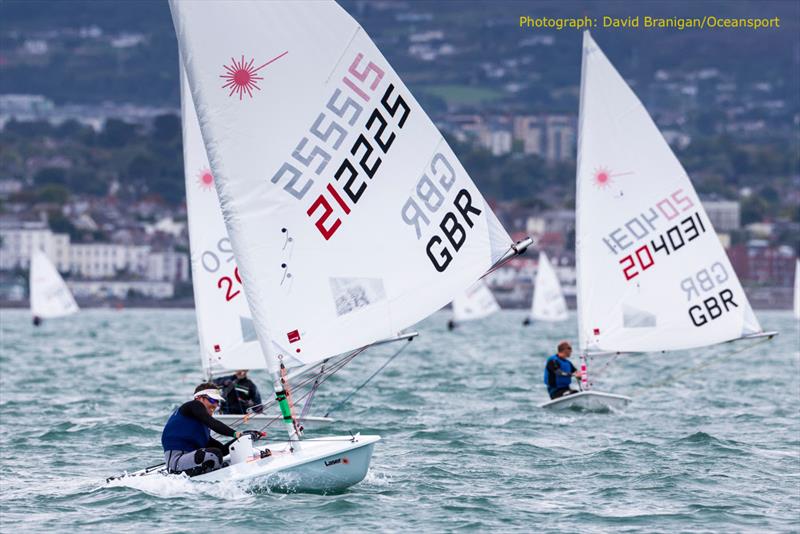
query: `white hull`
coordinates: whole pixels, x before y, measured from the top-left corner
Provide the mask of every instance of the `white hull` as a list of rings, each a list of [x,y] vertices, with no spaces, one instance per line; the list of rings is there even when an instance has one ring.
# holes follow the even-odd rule
[[[254,450],[271,449],[272,456],[240,463],[191,478],[193,480],[207,482],[240,482],[246,484],[249,489],[265,489],[282,492],[313,492],[328,493],[341,491],[363,480],[368,471],[374,446],[381,439],[378,435],[357,436],[340,436],[303,440],[299,451],[289,452],[288,444],[254,447]],[[147,472],[141,471],[126,476],[163,476],[166,472],[163,468]]]
[[[229,426],[233,424],[242,423],[236,427],[258,429],[269,423],[280,419],[280,417],[272,414],[251,414],[243,421],[244,416],[237,414],[215,414],[214,417]],[[297,418],[304,429],[309,430],[327,426],[335,422],[333,418],[317,416],[309,416],[302,418]]]
[[[578,393],[567,395],[550,401],[539,406],[542,408],[556,410],[565,410],[570,409],[574,410],[597,411],[615,411],[623,409],[630,403],[632,399],[626,396],[593,391],[583,391]]]

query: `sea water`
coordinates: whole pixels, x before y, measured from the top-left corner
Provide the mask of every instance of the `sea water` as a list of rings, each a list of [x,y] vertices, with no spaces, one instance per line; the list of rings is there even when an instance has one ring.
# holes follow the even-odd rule
[[[763,328],[782,332],[776,339],[750,347],[738,343],[676,353],[640,355],[593,361],[596,389],[633,396],[634,402],[622,413],[548,412],[537,406],[548,399],[543,384],[543,364],[561,339],[575,340],[575,317],[563,323],[522,326],[523,312],[507,311],[447,332],[448,313],[440,312],[417,326],[420,336],[348,404],[332,414],[339,422],[312,435],[359,433],[381,434],[366,480],[338,495],[277,494],[233,484],[196,482],[183,477],[132,478],[107,484],[106,477],[161,462],[160,432],[170,411],[187,400],[201,379],[194,313],[190,310],[89,310],[33,328],[26,312],[3,310],[0,314],[2,351],[0,358],[0,530],[4,532],[196,532],[208,529],[231,531],[380,531],[655,532],[787,532],[800,530],[800,361],[798,323],[786,312],[759,312]],[[379,347],[355,359],[317,394],[310,414],[323,415],[393,354],[398,345]],[[253,371],[251,376],[269,397],[271,393],[265,371]],[[270,437],[283,438],[282,429],[272,429]]]

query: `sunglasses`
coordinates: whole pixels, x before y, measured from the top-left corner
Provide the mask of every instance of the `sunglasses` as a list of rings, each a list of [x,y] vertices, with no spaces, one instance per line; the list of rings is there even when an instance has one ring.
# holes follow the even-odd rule
[[[207,396],[204,396],[204,398],[214,405],[218,405],[220,401]]]

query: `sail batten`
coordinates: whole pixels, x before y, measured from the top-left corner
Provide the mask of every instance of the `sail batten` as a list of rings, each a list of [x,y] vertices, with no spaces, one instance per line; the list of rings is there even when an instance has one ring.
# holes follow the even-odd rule
[[[387,338],[431,314],[477,280],[513,243],[450,147],[378,49],[351,16],[333,2],[242,2],[232,11],[226,3],[172,0],[170,4],[221,206],[254,324],[265,353],[307,364]]]
[[[762,331],[726,254],[688,176],[642,104],[587,32],[584,32],[577,171],[576,226],[577,275],[580,347],[586,352],[641,352],[675,350],[715,344]]]

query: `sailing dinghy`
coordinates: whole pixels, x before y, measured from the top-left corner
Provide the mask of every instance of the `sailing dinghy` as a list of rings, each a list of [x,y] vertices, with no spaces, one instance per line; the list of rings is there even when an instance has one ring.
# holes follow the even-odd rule
[[[202,368],[205,379],[210,382],[214,377],[230,374],[240,369],[255,370],[268,369],[259,344],[246,298],[241,289],[241,280],[225,226],[191,94],[183,67],[180,67],[184,164],[193,289]],[[229,425],[264,426],[276,420],[273,414],[264,414],[258,409],[245,415],[231,414],[215,414],[216,418]],[[306,415],[299,421],[306,429],[333,423],[332,418]]]
[[[38,326],[42,320],[67,316],[77,313],[79,308],[71,292],[63,279],[44,251],[35,249],[31,255],[29,281],[30,307],[34,325]]]
[[[538,321],[557,322],[566,320],[568,316],[567,306],[561,285],[556,273],[545,252],[541,250],[534,286],[534,292],[532,300],[530,316],[525,319],[523,324],[528,325],[533,320]]]
[[[230,466],[194,478],[206,481],[240,481],[284,490],[336,492],[360,481],[366,475],[378,436],[358,434],[304,440],[292,402],[292,366],[311,367],[390,338],[444,306],[488,271],[525,250],[531,239],[514,244],[445,140],[363,29],[334,2],[199,2],[172,0],[169,4],[239,276],[233,288],[244,291],[261,350],[274,381],[276,399],[289,439],[268,444],[273,455],[261,459],[262,447],[253,447],[248,438],[240,438],[242,450],[229,458]]]
[[[578,333],[581,354],[582,392],[544,403],[545,409],[622,407],[631,401],[629,397],[593,391],[586,372],[588,358],[626,353],[660,352],[705,347],[736,340],[771,337],[777,333],[763,331],[689,178],[642,104],[588,33],[584,31],[577,170],[576,233]]]
[[[448,327],[451,329],[457,325],[467,321],[472,321],[485,318],[495,313],[500,310],[500,306],[491,291],[483,280],[481,279],[452,301],[453,315],[453,319],[448,323]]]

